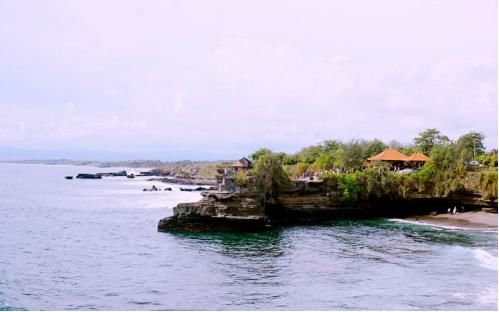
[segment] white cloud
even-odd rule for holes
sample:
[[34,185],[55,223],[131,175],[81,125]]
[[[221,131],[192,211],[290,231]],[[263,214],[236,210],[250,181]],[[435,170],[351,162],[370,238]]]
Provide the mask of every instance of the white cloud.
[[358,2],[322,2],[315,7],[305,2],[265,3],[265,10],[242,3],[227,2],[197,3],[154,1],[144,4],[122,1],[118,3],[74,2],[33,3],[29,8],[12,2],[0,4],[0,145],[114,148],[128,144],[153,147],[210,146],[227,149],[262,145],[299,147],[327,138],[348,139],[354,137],[393,139],[407,142],[425,128],[436,127],[453,137],[473,129],[485,131],[490,147],[497,146],[497,57],[494,2],[450,1],[426,1],[410,2],[390,1],[362,2],[364,10],[358,10]]

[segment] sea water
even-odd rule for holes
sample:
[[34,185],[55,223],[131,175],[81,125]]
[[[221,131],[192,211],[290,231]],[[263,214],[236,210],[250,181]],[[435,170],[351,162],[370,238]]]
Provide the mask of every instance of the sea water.
[[[497,310],[497,230],[448,229],[381,219],[359,221],[337,220],[321,226],[300,226],[281,228],[262,233],[163,233],[157,231],[157,220],[171,214],[175,203],[200,200],[199,192],[181,192],[178,185],[147,181],[148,177],[135,178],[111,177],[100,180],[66,180],[63,176],[85,173],[118,171],[123,168],[105,168],[66,166],[0,164],[0,309],[64,310],[68,309],[129,310],[191,309],[196,310],[254,310],[258,309],[287,310],[347,310],[352,309],[401,310]],[[172,187],[173,191],[143,192],[143,188],[153,186]]]

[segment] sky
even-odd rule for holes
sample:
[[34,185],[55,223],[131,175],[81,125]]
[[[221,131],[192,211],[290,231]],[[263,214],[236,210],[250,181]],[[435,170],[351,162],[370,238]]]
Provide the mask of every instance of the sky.
[[231,159],[248,154],[262,146],[278,151],[292,152],[326,139],[380,139],[409,143],[426,128],[436,128],[453,139],[471,130],[484,132],[488,149],[497,147],[498,118],[497,79],[497,0],[449,0],[241,1],[77,1],[24,1],[0,0],[0,156],[15,158],[68,156],[74,158]]

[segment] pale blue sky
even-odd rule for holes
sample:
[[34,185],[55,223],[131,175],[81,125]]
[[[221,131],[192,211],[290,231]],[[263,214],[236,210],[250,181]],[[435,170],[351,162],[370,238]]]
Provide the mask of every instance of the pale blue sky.
[[471,129],[486,133],[488,148],[497,147],[497,0],[361,1],[9,1],[0,0],[0,147],[18,150],[46,150],[82,152],[81,157],[105,157],[111,153],[134,153],[122,157],[173,158],[228,158],[247,154],[260,145],[289,152],[326,139],[376,138],[409,142],[425,128],[436,127],[453,139]]

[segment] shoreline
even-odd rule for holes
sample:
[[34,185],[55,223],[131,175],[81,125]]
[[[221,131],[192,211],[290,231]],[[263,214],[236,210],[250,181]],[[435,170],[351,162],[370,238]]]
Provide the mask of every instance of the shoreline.
[[456,215],[448,214],[427,215],[419,216],[415,216],[402,219],[413,222],[438,226],[447,226],[460,228],[483,229],[497,229],[498,223],[498,214],[490,212],[480,211],[471,211],[467,212],[454,214]]

